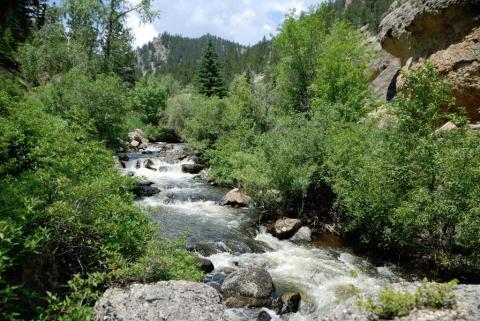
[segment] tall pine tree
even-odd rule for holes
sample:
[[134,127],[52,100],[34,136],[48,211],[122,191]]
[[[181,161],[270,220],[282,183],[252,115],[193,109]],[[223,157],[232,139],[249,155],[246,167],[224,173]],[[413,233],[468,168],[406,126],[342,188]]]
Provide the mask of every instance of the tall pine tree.
[[209,39],[208,44],[203,57],[200,63],[198,74],[198,84],[200,93],[201,93],[209,97],[213,96],[217,96],[221,98],[226,96],[226,90],[224,81],[222,75],[221,68],[219,64],[219,57],[215,51],[213,43],[211,39]]

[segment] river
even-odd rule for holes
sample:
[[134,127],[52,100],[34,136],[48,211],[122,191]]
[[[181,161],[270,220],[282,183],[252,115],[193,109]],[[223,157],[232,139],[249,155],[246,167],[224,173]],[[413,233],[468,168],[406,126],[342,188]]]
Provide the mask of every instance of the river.
[[[281,241],[266,232],[265,228],[258,225],[259,211],[253,208],[239,209],[219,205],[228,190],[207,184],[197,175],[183,173],[181,168],[182,164],[193,164],[191,157],[180,160],[173,157],[161,157],[159,153],[167,148],[174,152],[181,152],[186,149],[186,145],[180,144],[169,145],[159,143],[150,145],[146,153],[129,153],[129,160],[124,162],[124,172],[154,182],[154,186],[162,191],[156,196],[139,199],[135,202],[155,221],[159,223],[159,237],[170,239],[187,238],[188,247],[195,250],[213,262],[216,272],[254,266],[264,267],[271,275],[278,293],[285,291],[301,292],[302,300],[299,312],[280,317],[268,310],[275,320],[301,321],[315,320],[343,301],[351,297],[355,292],[384,286],[388,283],[401,281],[402,278],[395,267],[375,266],[366,259],[355,255],[349,248],[323,242],[303,243],[294,243],[287,240]],[[255,321],[260,309],[227,309],[227,321]],[[151,160],[151,166],[154,170],[145,167],[147,160]]]

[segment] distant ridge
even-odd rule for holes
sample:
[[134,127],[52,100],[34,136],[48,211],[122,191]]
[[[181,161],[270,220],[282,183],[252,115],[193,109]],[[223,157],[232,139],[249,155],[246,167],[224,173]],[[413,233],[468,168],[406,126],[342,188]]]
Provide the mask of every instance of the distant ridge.
[[215,48],[220,58],[221,63],[224,70],[225,79],[229,84],[234,76],[249,70],[256,73],[261,72],[269,59],[270,47],[271,42],[265,39],[265,38],[257,44],[250,47],[246,46],[208,34],[198,38],[191,38],[164,33],[137,50],[137,70],[140,75],[159,74],[170,74],[177,80],[183,84],[193,83],[198,62],[202,56],[207,44],[209,37],[213,40]]

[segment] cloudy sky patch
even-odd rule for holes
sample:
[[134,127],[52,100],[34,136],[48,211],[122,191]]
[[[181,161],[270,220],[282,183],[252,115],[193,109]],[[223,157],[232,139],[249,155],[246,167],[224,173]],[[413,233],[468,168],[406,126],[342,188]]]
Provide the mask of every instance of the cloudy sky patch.
[[[208,33],[212,34],[247,45],[256,43],[265,36],[269,37],[281,23],[286,13],[293,8],[299,11],[308,9],[312,5],[318,4],[322,0],[173,0],[152,0],[155,9],[160,10],[162,16],[151,24],[140,24],[139,17],[133,14],[128,17],[128,25],[133,30],[135,37],[135,45],[139,46],[144,44],[157,35],[166,31],[172,34],[179,34],[190,37],[198,37]],[[133,4],[140,0],[128,0]]]

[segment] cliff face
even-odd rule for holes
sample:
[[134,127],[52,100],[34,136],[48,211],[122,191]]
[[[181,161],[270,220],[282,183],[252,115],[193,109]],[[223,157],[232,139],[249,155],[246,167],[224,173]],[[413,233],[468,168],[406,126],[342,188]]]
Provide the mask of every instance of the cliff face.
[[380,26],[379,38],[384,49],[391,54],[400,59],[402,67],[406,69],[415,68],[423,64],[427,58],[436,65],[441,74],[452,81],[454,85],[454,94],[458,106],[465,107],[471,120],[480,121],[480,0],[408,0],[385,17]]

